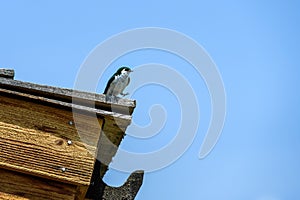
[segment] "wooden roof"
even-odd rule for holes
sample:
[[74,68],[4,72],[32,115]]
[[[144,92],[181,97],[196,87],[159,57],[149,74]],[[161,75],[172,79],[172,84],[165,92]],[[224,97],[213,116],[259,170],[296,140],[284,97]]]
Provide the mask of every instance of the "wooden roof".
[[[88,186],[93,172],[95,157],[100,158],[102,163],[108,164],[114,156],[121,141],[125,134],[125,130],[131,122],[131,115],[136,105],[136,102],[128,99],[121,99],[115,104],[106,103],[104,95],[30,83],[16,80],[13,80],[14,73],[13,70],[0,70],[0,167],[6,170],[10,170],[51,180],[63,182],[67,184],[82,186]],[[108,166],[102,165],[101,175],[102,177]],[[77,192],[85,193],[87,188],[82,192],[80,187]]]

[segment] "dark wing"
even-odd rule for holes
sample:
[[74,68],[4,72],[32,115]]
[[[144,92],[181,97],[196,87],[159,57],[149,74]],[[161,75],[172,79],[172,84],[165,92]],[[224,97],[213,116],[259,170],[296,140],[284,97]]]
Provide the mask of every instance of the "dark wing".
[[115,78],[115,75],[113,75],[109,80],[107,83],[106,87],[103,94],[107,94],[109,88],[111,84]]

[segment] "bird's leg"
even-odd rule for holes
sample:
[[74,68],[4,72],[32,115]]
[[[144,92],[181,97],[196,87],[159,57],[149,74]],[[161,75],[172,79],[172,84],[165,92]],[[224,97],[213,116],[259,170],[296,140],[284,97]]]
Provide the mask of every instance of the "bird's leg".
[[117,97],[114,95],[106,95],[105,98],[106,102],[110,102],[113,103],[117,102]]
[[105,96],[105,100],[106,102],[111,101],[111,96],[107,94]]
[[112,100],[112,102],[117,103],[118,101],[118,97],[114,95],[111,97],[113,97]]

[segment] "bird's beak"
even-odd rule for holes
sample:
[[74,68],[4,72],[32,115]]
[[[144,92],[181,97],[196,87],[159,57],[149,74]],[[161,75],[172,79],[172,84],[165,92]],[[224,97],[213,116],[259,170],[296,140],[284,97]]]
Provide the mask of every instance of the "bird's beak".
[[131,72],[133,72],[133,70],[128,71]]

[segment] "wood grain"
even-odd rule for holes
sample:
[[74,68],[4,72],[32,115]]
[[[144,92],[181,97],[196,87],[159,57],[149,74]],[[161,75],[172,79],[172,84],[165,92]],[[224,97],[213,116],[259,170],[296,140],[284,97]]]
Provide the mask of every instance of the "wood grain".
[[47,199],[54,200],[74,200],[76,192],[76,186],[55,181],[36,177],[29,175],[18,173],[4,169],[0,169],[0,173],[1,177],[0,182],[1,187],[0,188],[0,199],[11,200],[49,200]]
[[[94,163],[94,158],[96,154],[96,148],[101,131],[102,121],[100,118],[95,125],[90,116],[81,115],[81,125],[84,127],[85,133],[82,133],[89,139],[85,139],[89,144],[83,143],[80,138],[75,127],[69,124],[72,122],[72,113],[68,111],[62,110],[47,106],[22,101],[17,99],[1,96],[0,103],[0,167],[35,175],[42,177],[77,185],[89,185]],[[68,140],[72,141],[71,145],[66,144]],[[61,171],[63,167],[67,170],[65,172]]]
[[[49,86],[34,84],[0,77],[0,171],[1,178],[3,170],[11,170],[18,177],[20,181],[41,181],[40,186],[50,181],[53,185],[61,184],[72,185],[71,189],[66,190],[71,192],[65,197],[61,196],[53,199],[84,199],[85,195],[90,183],[92,172],[96,170],[100,171],[102,178],[109,164],[117,151],[119,145],[125,134],[125,130],[131,122],[131,115],[136,105],[136,102],[128,99],[120,99],[115,105],[105,101],[105,96],[101,94],[97,94]],[[29,199],[43,199],[43,196],[38,195],[40,192],[31,191],[30,186],[24,187],[23,190],[28,191],[23,193],[9,192],[4,190],[14,189],[0,181],[0,199]],[[101,168],[95,170],[94,165],[95,157],[101,160],[102,163]],[[23,187],[21,183],[14,186],[21,188],[15,190],[17,191]],[[43,193],[46,199],[52,199],[47,195]],[[52,191],[56,189],[47,188]],[[33,194],[37,194],[36,198]]]
[[12,98],[31,102],[58,108],[62,109],[66,109],[70,111],[73,111],[73,117],[77,112],[82,113],[84,113],[84,115],[95,115],[98,117],[102,118],[106,118],[110,120],[118,121],[118,123],[125,127],[129,124],[131,120],[131,116],[126,114],[119,113],[114,111],[108,111],[97,108],[93,108],[89,103],[84,103],[83,105],[79,104],[75,104],[67,102],[62,101],[55,99],[43,97],[16,91],[5,89],[0,88],[0,95],[7,96],[11,97]]

